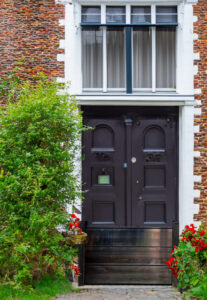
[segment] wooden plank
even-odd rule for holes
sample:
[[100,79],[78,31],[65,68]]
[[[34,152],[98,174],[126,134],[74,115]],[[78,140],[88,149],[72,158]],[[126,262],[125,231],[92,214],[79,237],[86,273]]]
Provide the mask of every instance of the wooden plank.
[[170,257],[171,252],[171,248],[146,247],[87,247],[86,252],[86,259],[87,263],[93,263],[97,264],[104,263],[108,264],[109,263],[118,264],[129,263],[127,264],[154,265],[159,265],[164,264]]
[[88,235],[88,245],[91,246],[128,246],[151,247],[172,247],[172,229],[146,228],[115,229],[110,229],[106,228],[102,229],[89,229],[89,227],[87,231]]
[[100,266],[94,265],[86,264],[86,271],[85,284],[156,284],[171,285],[171,275],[169,271],[166,266],[135,266],[105,265]]

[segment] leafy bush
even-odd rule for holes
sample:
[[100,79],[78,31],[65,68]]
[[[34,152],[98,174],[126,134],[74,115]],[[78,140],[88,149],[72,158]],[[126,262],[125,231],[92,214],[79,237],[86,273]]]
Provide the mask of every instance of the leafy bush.
[[[25,59],[26,59],[23,55],[14,65],[14,66],[13,70],[7,73],[7,75],[0,77],[0,101],[8,102],[8,98],[9,98],[15,101],[16,97],[20,91],[21,89],[21,84],[23,83],[24,79],[23,77],[18,75],[19,71],[26,76],[28,75],[25,72]],[[36,76],[31,77],[31,79],[40,76],[40,73],[36,73]],[[33,62],[33,58],[29,58],[30,61]]]
[[184,295],[183,299],[186,300],[194,299],[199,300],[206,300],[207,298],[207,274],[205,274],[202,281],[198,283],[196,287],[194,287],[184,294]]
[[16,299],[20,300],[50,300],[54,299],[54,297],[59,295],[61,294],[65,294],[70,292],[73,291],[70,283],[66,278],[50,276],[46,276],[40,279],[34,283],[34,289],[32,290],[21,291],[17,290],[16,289],[11,287],[11,285],[0,285],[0,299],[3,300],[12,300]]
[[56,82],[43,78],[34,85],[28,81],[18,88],[18,94],[12,93],[16,97],[15,101],[1,108],[0,113],[1,124],[0,129],[0,277],[2,281],[7,281],[19,288],[32,285],[33,281],[46,274],[51,274],[63,273],[74,257],[76,250],[64,243],[62,234],[56,229],[58,225],[67,223],[68,217],[64,206],[75,202],[77,197],[80,197],[80,190],[74,175],[75,161],[75,153],[80,147],[77,142],[83,129],[81,115],[78,111],[75,100],[67,95],[58,94],[58,86]]
[[16,73],[16,71],[11,71],[8,76],[2,77],[0,80],[0,100],[6,100],[8,96],[11,92],[15,91],[17,92],[16,88],[15,87],[19,86],[19,85],[22,81],[22,80]]
[[172,251],[172,256],[168,262],[166,262],[168,266],[171,270],[173,274],[177,277],[178,281],[178,286],[180,289],[187,290],[193,288],[192,292],[199,293],[197,292],[202,290],[206,287],[207,277],[207,232],[201,227],[197,231],[193,224],[189,225],[191,226],[186,226],[181,235],[181,239],[177,248],[176,245]]

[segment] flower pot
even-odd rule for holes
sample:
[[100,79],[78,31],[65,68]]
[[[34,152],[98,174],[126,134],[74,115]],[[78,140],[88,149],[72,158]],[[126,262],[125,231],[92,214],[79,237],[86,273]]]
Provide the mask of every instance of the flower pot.
[[72,245],[78,245],[83,244],[87,242],[87,234],[83,232],[79,234],[76,234],[70,233],[64,234],[65,238],[67,244]]

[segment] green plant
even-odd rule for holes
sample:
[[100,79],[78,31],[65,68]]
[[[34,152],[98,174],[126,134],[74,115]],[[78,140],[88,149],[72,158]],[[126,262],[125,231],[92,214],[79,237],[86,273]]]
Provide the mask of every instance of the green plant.
[[[18,73],[24,70],[25,65],[26,61],[24,60],[27,59],[23,56],[19,58],[19,60],[14,65],[14,69],[7,74],[7,75],[0,77],[0,100],[2,100],[6,102],[10,97],[10,100],[16,100],[19,92],[20,89],[21,91],[21,84],[23,83],[24,79],[21,75],[20,77]],[[33,59],[29,59],[32,61],[33,61]]]
[[189,300],[193,299],[202,300],[206,300],[207,298],[207,275],[206,273],[203,277],[202,281],[199,282],[196,287],[194,287],[188,291],[184,294],[183,300]]
[[9,95],[11,96],[11,93],[15,91],[16,94],[18,91],[17,86],[18,86],[22,83],[22,79],[18,76],[16,71],[17,71],[18,67],[16,67],[16,70],[12,71],[7,76],[0,78],[0,100],[7,100]]
[[202,283],[206,282],[207,274],[207,232],[201,227],[197,231],[193,224],[189,226],[187,224],[181,235],[181,239],[177,248],[176,245],[172,251],[172,256],[167,263],[173,274],[177,277],[178,281],[178,288],[185,290],[191,289],[192,288],[196,290],[202,287]]
[[68,216],[65,210],[67,204],[75,203],[76,199],[82,195],[74,173],[76,153],[81,146],[77,142],[80,138],[83,129],[82,118],[79,112],[74,98],[68,95],[60,95],[58,91],[59,87],[57,83],[43,77],[34,83],[28,81],[18,87],[18,94],[13,90],[9,93],[8,98],[15,96],[15,101],[9,103],[0,109],[0,118],[1,122],[0,131],[0,275],[1,281],[8,282],[18,288],[31,287],[34,281],[47,274],[62,274],[73,260],[76,250],[63,242],[64,236],[56,229],[58,225],[66,225],[68,221]]
[[49,300],[54,299],[55,296],[73,291],[70,283],[66,278],[50,276],[46,276],[42,278],[41,279],[41,280],[34,282],[34,286],[33,290],[25,291],[20,291],[15,289],[10,285],[0,285],[0,299],[3,300],[12,300],[16,299],[20,300]]

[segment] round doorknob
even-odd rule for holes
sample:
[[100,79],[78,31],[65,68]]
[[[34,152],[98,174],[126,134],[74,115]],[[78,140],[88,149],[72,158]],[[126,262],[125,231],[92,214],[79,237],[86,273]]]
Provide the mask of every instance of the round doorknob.
[[131,160],[131,161],[134,165],[136,162],[136,157],[132,157]]
[[139,196],[138,199],[141,200],[142,200],[142,196]]

